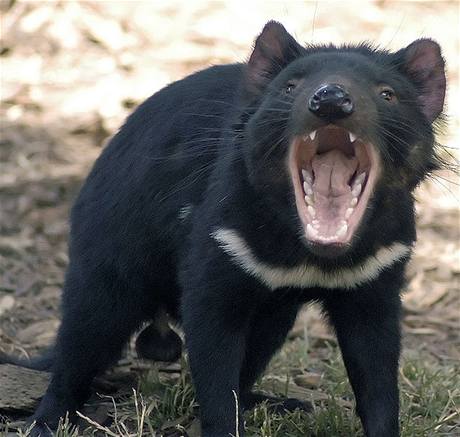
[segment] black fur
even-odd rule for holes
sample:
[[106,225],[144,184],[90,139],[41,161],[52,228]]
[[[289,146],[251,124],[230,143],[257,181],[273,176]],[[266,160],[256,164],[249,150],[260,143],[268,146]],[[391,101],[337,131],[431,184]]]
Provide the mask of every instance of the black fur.
[[[191,369],[200,407],[203,437],[221,437],[236,434],[235,394],[245,409],[261,399],[250,390],[274,353],[283,343],[301,305],[313,299],[321,303],[336,332],[357,402],[357,410],[368,437],[394,437],[399,435],[397,372],[400,347],[400,296],[407,256],[385,269],[376,279],[349,290],[293,287],[272,290],[234,263],[209,234],[222,227],[238,231],[258,259],[274,266],[314,265],[328,272],[358,264],[394,241],[411,246],[415,240],[413,188],[432,170],[436,161],[431,122],[441,113],[444,94],[443,63],[437,44],[423,39],[394,54],[365,45],[340,47],[330,46],[301,47],[278,23],[269,22],[258,39],[248,64],[214,66],[170,85],[149,98],[129,118],[97,160],[73,208],[71,217],[70,258],[63,297],[63,319],[56,343],[51,383],[34,417],[37,422],[36,434],[56,425],[60,416],[79,408],[88,396],[92,378],[115,362],[132,333],[145,321],[154,321],[161,310],[184,328]],[[305,241],[295,205],[292,184],[286,170],[286,157],[291,138],[319,127],[325,123],[307,111],[307,98],[327,74],[347,80],[359,103],[354,115],[340,123],[347,129],[371,139],[378,149],[383,168],[371,202],[352,244],[341,252],[323,254]],[[384,83],[394,88],[398,102],[390,105],[380,98],[375,88]],[[298,85],[287,95],[286,84],[294,79]],[[148,331],[138,344],[148,350]],[[300,406],[291,399],[284,406]],[[243,421],[240,417],[240,437],[243,433]]]

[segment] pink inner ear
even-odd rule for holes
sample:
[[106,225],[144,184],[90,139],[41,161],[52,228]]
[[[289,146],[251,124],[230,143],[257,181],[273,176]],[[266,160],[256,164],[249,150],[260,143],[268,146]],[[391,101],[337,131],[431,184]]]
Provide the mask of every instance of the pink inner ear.
[[271,67],[271,63],[270,59],[267,55],[264,50],[260,45],[258,47],[258,41],[256,41],[256,45],[252,53],[248,62],[247,71],[247,86],[255,92],[259,87],[262,87],[267,80]]
[[283,57],[284,45],[286,37],[288,34],[285,28],[280,24],[271,20],[265,26],[255,43],[254,49],[248,62],[249,73],[256,81],[258,77],[263,80],[263,77],[269,72],[273,62],[280,61]]
[[301,50],[301,47],[279,22],[269,21],[265,26],[261,33],[257,38],[255,44],[254,49],[249,59],[247,67],[247,78],[246,87],[250,90],[255,91],[264,87],[274,70],[283,66],[292,57]]
[[439,45],[433,41],[429,40],[417,40],[406,48],[406,68],[408,72],[415,80],[421,84],[421,87],[418,98],[425,116],[432,122],[441,112],[443,108],[446,88],[446,81],[444,67],[444,61],[442,57]]
[[271,56],[275,59],[282,59],[284,55],[283,51],[284,49],[283,42],[287,35],[286,29],[280,24],[276,22],[268,22],[265,26],[258,40],[264,50],[270,53]]
[[265,26],[262,32],[256,40],[254,48],[248,61],[248,66],[247,70],[248,82],[249,87],[257,89],[259,86],[263,86],[270,71],[273,60],[280,59],[283,51],[281,40],[282,36],[287,33],[283,26],[275,22],[268,22]]

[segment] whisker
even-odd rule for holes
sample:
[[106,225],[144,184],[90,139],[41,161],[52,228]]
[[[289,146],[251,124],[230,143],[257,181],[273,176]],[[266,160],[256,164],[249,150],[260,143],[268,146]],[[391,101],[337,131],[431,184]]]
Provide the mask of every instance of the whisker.
[[428,176],[430,179],[432,181],[438,184],[444,189],[446,189],[458,202],[460,199],[460,197],[459,197],[452,191],[448,185],[440,181],[439,179],[442,179],[447,181],[457,186],[460,184],[454,183],[443,178],[438,175],[433,174],[429,174]]

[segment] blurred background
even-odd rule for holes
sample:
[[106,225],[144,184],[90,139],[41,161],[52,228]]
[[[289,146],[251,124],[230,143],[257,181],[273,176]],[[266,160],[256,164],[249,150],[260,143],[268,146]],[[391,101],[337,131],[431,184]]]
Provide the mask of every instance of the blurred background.
[[[54,336],[59,322],[58,302],[67,260],[67,219],[70,205],[90,167],[106,142],[136,105],[163,86],[209,65],[247,60],[254,39],[268,19],[278,19],[301,42],[310,43],[371,41],[387,49],[400,49],[419,37],[432,37],[441,44],[446,61],[449,87],[446,108],[448,127],[439,133],[438,139],[450,154],[459,157],[460,131],[459,53],[460,3],[456,1],[207,1],[25,1],[1,0],[0,92],[1,97],[0,180],[0,350],[19,353],[33,352],[47,345]],[[451,172],[442,172],[417,190],[419,242],[408,271],[409,285],[404,298],[406,355],[423,353],[423,359],[433,359],[445,366],[460,360],[459,322],[460,231],[458,178]],[[310,319],[306,333],[312,338],[329,338],[330,334],[313,309],[303,313],[296,330],[304,329],[304,319]]]

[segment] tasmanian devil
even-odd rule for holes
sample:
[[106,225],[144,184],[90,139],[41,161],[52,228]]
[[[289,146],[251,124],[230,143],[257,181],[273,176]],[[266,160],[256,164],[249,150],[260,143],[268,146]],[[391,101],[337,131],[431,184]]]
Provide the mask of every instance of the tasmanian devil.
[[[104,150],[85,183],[71,213],[70,261],[65,280],[62,322],[52,354],[31,364],[52,369],[52,381],[36,412],[35,435],[46,435],[68,411],[71,418],[89,396],[91,380],[116,361],[128,339],[144,322],[151,322],[136,340],[139,355],[156,360],[175,360],[181,352],[180,338],[169,328],[168,319],[182,326],[201,416],[203,437],[243,436],[242,412],[265,398],[250,389],[284,340],[302,304],[313,300],[320,304],[336,332],[363,426],[367,437],[394,437],[399,435],[398,364],[400,349],[400,292],[404,282],[404,269],[416,238],[413,190],[438,165],[432,123],[442,112],[446,83],[440,46],[430,39],[420,39],[394,53],[365,44],[344,46],[323,45],[301,46],[278,22],[269,22],[257,39],[247,63],[214,66],[167,86],[138,107]],[[286,399],[280,404],[287,409],[306,406],[299,401]]]

